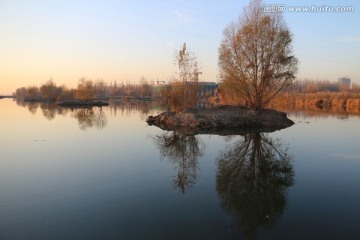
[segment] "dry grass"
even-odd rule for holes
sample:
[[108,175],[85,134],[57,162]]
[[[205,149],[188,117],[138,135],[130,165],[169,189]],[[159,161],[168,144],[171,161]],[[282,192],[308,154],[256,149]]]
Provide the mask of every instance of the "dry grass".
[[312,110],[327,110],[337,112],[360,113],[360,94],[358,93],[342,92],[338,93],[332,92],[319,92],[317,93],[309,93],[303,94],[295,93],[297,94],[288,93],[284,93],[279,95],[275,98],[271,102],[268,107],[273,108],[292,108],[295,110],[305,110],[303,109]]

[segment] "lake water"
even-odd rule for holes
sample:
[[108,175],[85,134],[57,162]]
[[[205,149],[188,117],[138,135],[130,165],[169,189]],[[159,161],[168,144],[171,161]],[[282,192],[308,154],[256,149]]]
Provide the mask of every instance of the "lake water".
[[186,136],[180,133],[168,132],[146,124],[146,116],[162,111],[145,104],[120,104],[102,108],[69,110],[44,104],[18,105],[12,99],[1,99],[0,107],[0,239],[8,240],[49,239],[244,239],[360,239],[360,117],[348,115],[314,115],[303,113],[288,113],[288,117],[296,123],[292,127],[271,133],[248,134],[243,136],[224,136],[208,135]]

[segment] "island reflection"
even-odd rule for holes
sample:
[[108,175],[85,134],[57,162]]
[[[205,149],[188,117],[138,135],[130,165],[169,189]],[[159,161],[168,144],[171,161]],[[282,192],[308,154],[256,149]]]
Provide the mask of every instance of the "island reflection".
[[216,180],[216,189],[221,201],[221,207],[225,210],[234,215],[239,229],[247,239],[255,239],[257,230],[261,226],[268,230],[273,228],[277,220],[281,215],[285,207],[287,201],[286,196],[287,189],[294,184],[294,172],[290,157],[287,152],[288,150],[279,139],[273,139],[262,133],[250,133],[240,137],[237,141],[219,153],[217,160],[218,168]]
[[175,131],[161,133],[153,137],[154,143],[158,149],[162,158],[168,158],[171,163],[175,165],[177,172],[173,179],[173,187],[183,194],[189,189],[196,183],[197,175],[199,169],[198,158],[204,154],[204,146],[200,139],[195,136],[191,135],[187,135],[181,132]]
[[[223,209],[233,215],[239,231],[248,239],[255,239],[258,228],[262,227],[266,230],[272,229],[284,210],[287,202],[286,195],[288,188],[294,184],[294,173],[292,159],[289,155],[287,146],[279,139],[273,139],[268,137],[266,133],[249,133],[244,135],[230,136],[226,138],[238,138],[230,145],[220,152],[216,160],[218,167],[216,179],[216,189],[220,200],[220,204]],[[199,167],[198,158],[203,156],[205,148],[199,137],[176,131],[168,131],[153,137],[154,144],[158,149],[162,158],[168,158],[171,163],[175,164],[177,172],[173,179],[173,187],[183,193],[184,193],[196,183]]]
[[69,108],[63,107],[53,103],[45,102],[28,102],[17,100],[16,102],[19,106],[26,107],[31,113],[35,115],[40,107],[43,115],[46,119],[50,121],[54,119],[58,115],[62,115],[64,116],[70,113],[70,116],[77,119],[80,130],[86,130],[89,128],[95,127],[98,129],[103,129],[107,123],[106,116],[104,112],[102,107],[89,107],[73,108]]
[[84,131],[91,128],[102,129],[106,127],[107,123],[107,117],[105,111],[107,109],[109,109],[108,114],[116,116],[118,114],[122,115],[129,116],[134,113],[140,113],[141,120],[145,120],[147,115],[155,108],[154,104],[148,102],[134,101],[130,101],[118,102],[112,101],[109,106],[105,107],[79,107],[75,108],[67,107],[63,107],[53,103],[47,102],[26,102],[15,98],[15,100],[18,106],[24,107],[28,109],[31,114],[36,115],[39,108],[46,119],[50,121],[54,119],[59,115],[65,116],[70,113],[70,117],[77,119],[79,128]]

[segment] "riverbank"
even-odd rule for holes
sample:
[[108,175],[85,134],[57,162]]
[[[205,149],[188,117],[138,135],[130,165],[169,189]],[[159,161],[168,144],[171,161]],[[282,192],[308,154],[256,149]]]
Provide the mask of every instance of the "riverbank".
[[220,107],[197,109],[189,109],[179,113],[173,112],[165,112],[155,116],[149,116],[146,122],[150,125],[154,125],[164,130],[176,130],[185,132],[189,134],[217,134],[221,135],[232,134],[239,134],[253,132],[271,132],[292,126],[294,122],[287,118],[286,113],[270,109],[252,110],[243,107],[235,106],[220,106]]

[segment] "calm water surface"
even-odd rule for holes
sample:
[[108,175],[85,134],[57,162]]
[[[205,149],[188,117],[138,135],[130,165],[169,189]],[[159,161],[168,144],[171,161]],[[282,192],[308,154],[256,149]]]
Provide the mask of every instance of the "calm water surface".
[[289,128],[271,133],[248,134],[243,136],[225,136],[207,135],[187,136],[177,132],[166,132],[145,123],[146,116],[160,112],[146,104],[120,104],[102,108],[69,110],[44,104],[18,105],[9,99],[1,99],[0,107],[0,239],[8,240],[49,239],[360,239],[360,116],[340,115],[336,116],[293,113],[288,115],[296,124]]

